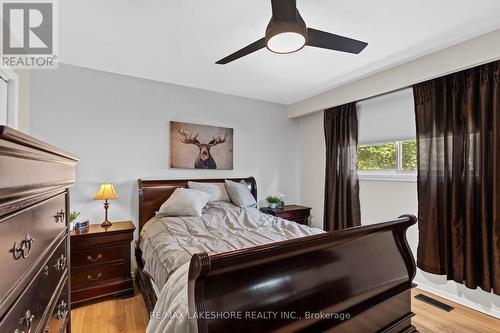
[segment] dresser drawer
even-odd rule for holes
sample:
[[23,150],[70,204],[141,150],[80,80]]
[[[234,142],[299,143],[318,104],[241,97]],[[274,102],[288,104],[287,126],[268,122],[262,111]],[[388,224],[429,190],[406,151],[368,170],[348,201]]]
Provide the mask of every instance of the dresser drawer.
[[64,239],[53,253],[18,299],[16,303],[12,306],[0,323],[0,332],[13,332],[17,329],[21,332],[28,332],[31,327],[31,332],[38,332],[37,327],[41,324],[40,321],[52,298],[62,278],[66,278],[67,274],[66,263],[66,239]]
[[89,269],[72,270],[71,275],[71,285],[72,289],[84,287],[88,287],[96,285],[109,280],[122,278],[124,274],[124,263],[116,263],[114,264],[102,264],[93,266]]
[[110,262],[118,260],[122,260],[123,256],[123,247],[120,243],[120,245],[104,246],[93,248],[78,250],[79,251],[73,250],[71,256],[72,263],[72,267],[78,267],[90,265]]
[[55,185],[72,183],[75,179],[75,165],[76,161],[69,162],[67,158],[29,147],[23,146],[16,143],[0,139],[0,146],[3,148],[0,151],[0,170],[8,170],[0,175],[1,188],[5,191],[0,191],[0,201],[19,194],[27,187],[32,188],[38,188],[49,187],[48,184]]
[[55,333],[64,332],[67,323],[70,315],[70,311],[68,295],[67,281],[61,291],[59,296],[56,300],[54,304],[49,318],[46,325],[44,333]]
[[37,261],[51,246],[55,240],[66,229],[66,219],[62,215],[65,211],[66,193],[58,195],[26,209],[15,215],[0,220],[0,259],[4,267],[8,267],[9,274],[4,274],[0,280],[0,303],[2,303],[7,295],[14,289],[16,285],[28,271],[34,267]]

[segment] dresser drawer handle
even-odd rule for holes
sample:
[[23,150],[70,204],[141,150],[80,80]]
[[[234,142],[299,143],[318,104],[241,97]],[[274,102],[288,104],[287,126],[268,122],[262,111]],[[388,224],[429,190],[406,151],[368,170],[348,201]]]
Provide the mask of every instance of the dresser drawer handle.
[[61,271],[65,269],[67,261],[67,258],[66,258],[63,253],[60,258],[59,258],[54,266],[58,271]]
[[[30,310],[27,310],[25,313],[24,318],[23,316],[20,320],[20,324],[24,324],[27,330],[27,332],[29,332],[31,331],[31,327],[34,319],[34,315],[32,315]],[[23,331],[24,333],[24,330]]]
[[100,279],[102,276],[101,272],[100,274],[99,272],[95,278],[91,275],[89,275],[91,274],[87,275],[87,279],[91,281],[95,281]]
[[15,261],[16,260],[20,259],[22,257],[23,259],[28,257],[31,251],[32,247],[32,245],[35,239],[29,234],[26,234],[25,239],[20,242],[21,243],[15,242],[12,250],[14,257]]
[[60,304],[57,307],[57,312],[55,316],[57,320],[59,320],[66,317],[68,313],[67,306],[67,304],[63,299]]
[[65,222],[65,214],[64,210],[61,209],[61,210],[57,212],[55,216],[54,216],[56,220],[56,223],[61,222]]
[[91,255],[87,256],[87,260],[92,262],[96,262],[100,260],[101,258],[102,260],[102,254],[98,254],[96,258],[94,260]]

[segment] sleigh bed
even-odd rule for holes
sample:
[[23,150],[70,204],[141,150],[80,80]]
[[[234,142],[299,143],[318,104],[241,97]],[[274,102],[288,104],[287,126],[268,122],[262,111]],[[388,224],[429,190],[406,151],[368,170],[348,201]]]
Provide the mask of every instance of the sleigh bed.
[[[332,233],[322,233],[216,254],[199,253],[192,255],[187,271],[187,307],[189,311],[190,330],[200,332],[340,332],[344,333],[401,332],[417,332],[411,322],[410,290],[415,272],[415,263],[405,236],[407,229],[416,222],[416,217],[408,215],[391,221]],[[187,187],[188,180],[139,180],[139,230],[143,228],[167,198],[179,187]],[[136,248],[137,271],[136,278],[148,311],[153,313],[160,292],[144,269],[144,257],[138,240]],[[244,179],[255,199],[257,195],[256,180],[251,177],[242,179],[230,179],[238,182]],[[200,179],[196,182],[224,183],[224,179]]]

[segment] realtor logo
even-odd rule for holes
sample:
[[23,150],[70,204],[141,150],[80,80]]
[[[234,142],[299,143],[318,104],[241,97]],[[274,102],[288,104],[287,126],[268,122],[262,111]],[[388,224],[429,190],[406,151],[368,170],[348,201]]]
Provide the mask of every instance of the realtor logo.
[[55,15],[54,7],[55,3],[51,0],[28,2],[24,2],[4,0],[1,7],[3,21],[2,38],[2,58],[1,65],[16,68],[55,68],[57,58],[55,54]]

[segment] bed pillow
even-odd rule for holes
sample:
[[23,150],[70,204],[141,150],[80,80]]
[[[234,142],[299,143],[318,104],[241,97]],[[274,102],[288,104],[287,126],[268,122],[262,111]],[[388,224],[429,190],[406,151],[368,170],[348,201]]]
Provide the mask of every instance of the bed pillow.
[[168,216],[201,216],[202,211],[206,204],[212,198],[209,194],[204,192],[192,189],[181,188],[177,188],[172,194],[161,206],[159,210],[159,214],[164,214]]
[[209,194],[211,197],[211,201],[230,201],[230,199],[224,183],[203,183],[199,182],[189,181],[188,183],[188,187],[195,190],[202,191]]
[[236,205],[242,207],[256,207],[256,201],[249,189],[247,184],[245,182],[239,183],[229,180],[225,180],[226,189],[232,202]]

